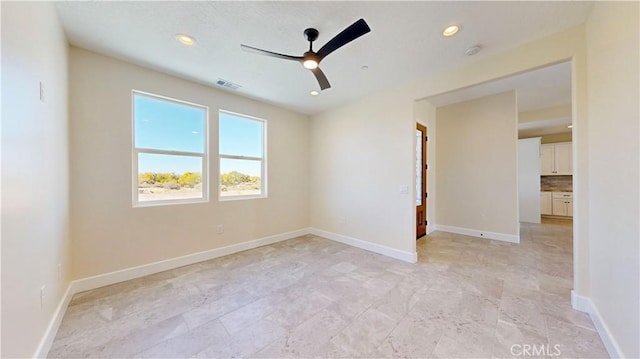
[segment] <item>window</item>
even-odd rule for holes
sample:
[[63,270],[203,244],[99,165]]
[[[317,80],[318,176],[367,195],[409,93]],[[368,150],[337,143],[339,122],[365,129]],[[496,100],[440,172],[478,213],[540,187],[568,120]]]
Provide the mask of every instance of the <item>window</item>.
[[141,92],[133,91],[133,202],[134,206],[204,202],[208,200],[208,183],[207,136],[208,108],[203,106]]
[[265,147],[266,120],[255,118],[224,111],[219,111],[219,166],[220,170],[219,187],[219,200],[257,198],[266,197],[266,174]]

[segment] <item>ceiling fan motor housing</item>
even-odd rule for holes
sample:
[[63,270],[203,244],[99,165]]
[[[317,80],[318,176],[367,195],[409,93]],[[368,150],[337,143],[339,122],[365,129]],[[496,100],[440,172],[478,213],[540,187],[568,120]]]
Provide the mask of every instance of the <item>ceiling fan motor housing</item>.
[[308,28],[304,30],[304,35],[307,40],[308,41],[312,42],[316,40],[317,39],[319,35],[319,31],[317,29],[313,28]]

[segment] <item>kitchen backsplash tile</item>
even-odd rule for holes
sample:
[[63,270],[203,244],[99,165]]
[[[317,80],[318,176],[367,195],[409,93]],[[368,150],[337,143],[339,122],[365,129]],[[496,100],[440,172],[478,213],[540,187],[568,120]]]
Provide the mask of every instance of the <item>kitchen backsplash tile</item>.
[[572,192],[572,175],[566,176],[541,176],[541,191],[551,191]]

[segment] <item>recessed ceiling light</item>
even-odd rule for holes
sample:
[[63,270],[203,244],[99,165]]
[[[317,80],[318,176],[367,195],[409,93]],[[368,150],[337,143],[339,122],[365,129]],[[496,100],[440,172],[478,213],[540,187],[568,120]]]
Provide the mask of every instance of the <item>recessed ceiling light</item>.
[[178,41],[187,46],[193,46],[195,43],[195,39],[190,36],[183,34],[177,34],[176,37],[178,40]]
[[310,92],[310,95],[315,96],[317,96],[321,93],[318,91],[314,90]]
[[443,36],[448,37],[455,35],[460,29],[461,28],[457,25],[450,25],[443,29],[442,34]]
[[573,125],[568,125],[567,128],[571,128],[569,129],[573,128]]

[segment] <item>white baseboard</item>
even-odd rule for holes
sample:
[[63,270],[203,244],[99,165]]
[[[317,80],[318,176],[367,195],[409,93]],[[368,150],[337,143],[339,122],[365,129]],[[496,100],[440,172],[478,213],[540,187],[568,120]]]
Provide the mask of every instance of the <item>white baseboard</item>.
[[412,263],[417,262],[417,253],[411,253],[337,234],[312,228],[304,228],[298,230],[266,237],[246,242],[191,254],[147,264],[76,280],[69,283],[68,287],[57,308],[34,355],[34,358],[46,357],[54,340],[67,308],[74,294],[93,289],[133,279],[200,262],[287,240],[309,234],[317,235],[335,241]]
[[584,296],[577,295],[573,289],[571,292],[571,302],[573,309],[583,312],[588,313],[590,311],[592,304],[589,298]]
[[216,258],[275,243],[308,234],[312,234],[349,245],[412,263],[417,262],[417,253],[407,252],[342,235],[313,228],[304,228],[294,231],[270,236],[250,241],[215,249],[204,251],[147,264],[76,280],[71,283],[71,290],[73,294],[145,276],[180,267]]
[[173,258],[130,268],[81,279],[77,280],[72,283],[74,288],[74,293],[85,291],[133,279],[188,265],[236,253],[290,239],[311,233],[309,228],[304,228],[299,230],[283,233],[241,243]]
[[338,242],[373,252],[411,263],[417,263],[417,252],[413,253],[399,250],[389,247],[361,240],[347,236],[314,228],[311,228],[311,234],[312,234]]
[[47,328],[44,335],[39,344],[34,355],[34,358],[45,358],[49,351],[54,340],[68,306],[74,294],[71,281],[67,287],[66,291],[61,299]]
[[48,353],[54,340],[67,308],[74,294],[85,291],[109,285],[184,266],[231,254],[290,239],[311,233],[309,227],[299,230],[266,237],[250,241],[224,247],[196,253],[152,263],[81,279],[70,282],[55,312],[35,353],[33,358],[44,358]]
[[571,293],[571,299],[572,305],[575,310],[581,311],[589,314],[600,337],[611,358],[623,358],[625,357],[616,341],[592,300],[588,297],[577,295],[573,290]]
[[453,233],[476,237],[480,238],[484,238],[508,242],[515,243],[520,243],[520,235],[515,235],[485,231],[460,227],[444,225],[440,224],[436,224],[434,230]]

